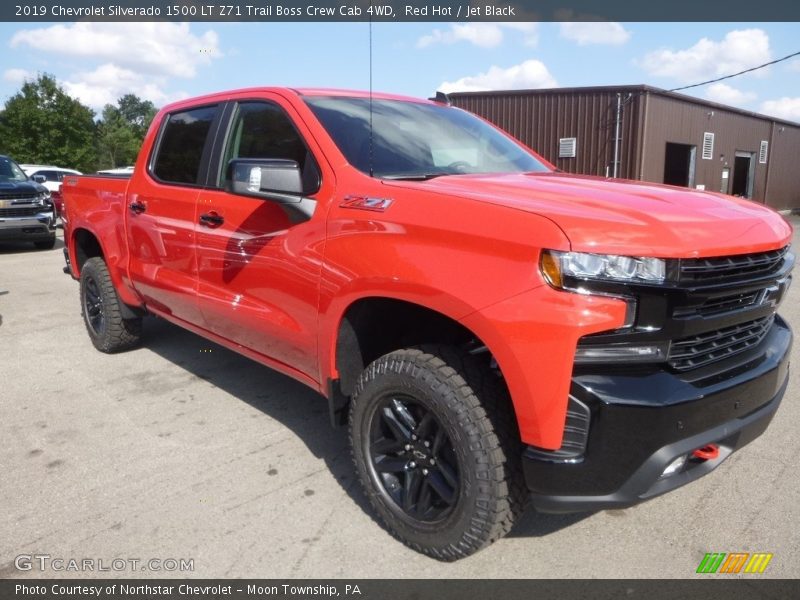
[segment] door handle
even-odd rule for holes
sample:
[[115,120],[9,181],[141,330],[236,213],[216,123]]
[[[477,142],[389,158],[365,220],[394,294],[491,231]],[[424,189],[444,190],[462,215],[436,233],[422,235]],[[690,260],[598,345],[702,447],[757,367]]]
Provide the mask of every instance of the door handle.
[[200,224],[209,227],[218,227],[224,223],[224,217],[213,211],[212,212],[203,214],[199,217]]
[[146,211],[146,204],[137,200],[130,202],[128,206],[131,211],[136,214],[140,214]]

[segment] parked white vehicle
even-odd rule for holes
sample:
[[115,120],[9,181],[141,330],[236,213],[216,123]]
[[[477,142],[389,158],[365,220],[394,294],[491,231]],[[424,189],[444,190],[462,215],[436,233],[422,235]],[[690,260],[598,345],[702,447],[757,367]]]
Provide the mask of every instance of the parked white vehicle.
[[51,193],[58,192],[64,176],[69,175],[81,175],[82,173],[76,170],[48,165],[22,164],[20,167],[30,179],[36,178],[37,182],[46,187]]

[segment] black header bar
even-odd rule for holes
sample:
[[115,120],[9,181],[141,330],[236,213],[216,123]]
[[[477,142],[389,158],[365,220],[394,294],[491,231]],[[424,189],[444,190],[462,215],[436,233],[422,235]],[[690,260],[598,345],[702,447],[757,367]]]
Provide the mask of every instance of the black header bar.
[[655,0],[371,0],[226,0],[29,0],[13,0],[0,2],[0,20],[14,22],[93,21],[200,21],[213,22],[236,21],[244,22],[357,21],[396,22],[432,21],[448,22],[551,21],[693,22],[753,22],[800,21],[800,3],[796,0]]
[[797,580],[768,580],[756,576],[739,579],[709,575],[699,579],[687,580],[523,580],[368,580],[360,579],[264,580],[230,579],[226,580],[142,579],[93,580],[89,579],[21,579],[0,581],[0,597],[4,600],[151,600],[155,599],[176,600],[264,600],[271,599],[294,600],[332,598],[355,600],[483,600],[499,598],[510,600],[684,600],[699,598],[706,600],[796,600],[800,587]]

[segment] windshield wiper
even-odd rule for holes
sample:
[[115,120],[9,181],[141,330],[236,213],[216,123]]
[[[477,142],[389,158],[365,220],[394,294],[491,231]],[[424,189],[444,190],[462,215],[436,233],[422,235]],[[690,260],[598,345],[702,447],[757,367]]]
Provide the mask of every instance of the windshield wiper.
[[457,174],[458,173],[440,172],[434,173],[425,173],[401,175],[389,175],[381,176],[381,178],[391,180],[423,181],[431,180],[438,177]]

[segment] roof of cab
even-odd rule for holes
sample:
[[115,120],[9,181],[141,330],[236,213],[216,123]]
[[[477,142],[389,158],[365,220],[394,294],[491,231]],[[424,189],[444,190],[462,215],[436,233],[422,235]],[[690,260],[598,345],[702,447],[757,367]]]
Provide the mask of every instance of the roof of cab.
[[283,95],[306,96],[344,97],[355,98],[370,98],[384,100],[393,100],[420,103],[434,103],[429,100],[394,94],[356,90],[328,88],[300,88],[278,87],[252,87],[224,91],[180,100],[164,106],[161,111],[171,111],[175,109],[198,104],[223,101],[231,96],[251,93],[255,94],[269,92]]

